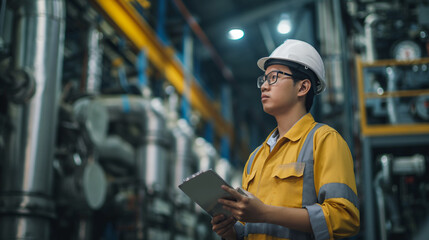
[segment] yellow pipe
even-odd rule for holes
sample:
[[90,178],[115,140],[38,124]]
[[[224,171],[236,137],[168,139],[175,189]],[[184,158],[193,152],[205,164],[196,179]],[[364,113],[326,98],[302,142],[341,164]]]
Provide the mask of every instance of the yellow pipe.
[[[116,28],[123,33],[134,46],[138,49],[145,49],[147,53],[148,58],[161,73],[164,73],[169,82],[175,87],[180,94],[184,94],[184,75],[183,68],[170,49],[162,45],[156,35],[151,28],[129,3],[128,1],[114,0],[92,0],[96,5],[111,21]],[[234,135],[232,126],[223,118],[215,107],[210,101],[199,85],[193,80],[191,84],[190,101],[191,105],[201,113],[204,120],[214,120],[215,130],[221,136],[226,135],[230,138],[230,142],[233,143]]]

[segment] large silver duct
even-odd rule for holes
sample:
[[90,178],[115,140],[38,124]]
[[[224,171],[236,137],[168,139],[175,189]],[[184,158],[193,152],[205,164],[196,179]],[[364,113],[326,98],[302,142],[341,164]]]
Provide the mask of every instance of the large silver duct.
[[155,100],[149,101],[139,97],[127,96],[112,96],[110,97],[101,97],[94,100],[98,103],[103,105],[108,109],[110,122],[123,122],[136,124],[140,127],[141,133],[141,137],[135,153],[137,162],[137,175],[140,181],[145,183],[148,190],[152,192],[159,192],[167,190],[169,162],[168,151],[170,141],[165,118],[161,104]]
[[176,124],[176,126],[172,129],[172,133],[174,138],[174,142],[172,154],[173,162],[174,166],[172,175],[173,177],[172,191],[174,195],[173,197],[177,203],[183,204],[182,203],[186,204],[190,203],[190,199],[186,196],[178,189],[178,185],[182,183],[184,179],[185,179],[194,173],[197,169],[195,155],[193,151],[194,138],[194,134],[192,128],[185,119],[179,119]]
[[83,87],[87,93],[94,94],[100,94],[101,79],[102,59],[103,49],[101,44],[102,34],[96,27],[93,23],[88,29],[87,44],[87,56],[86,61],[87,61],[85,65],[87,69],[86,70],[86,76],[85,83]]
[[8,136],[3,165],[2,171],[0,175],[0,239],[49,239],[51,218],[54,217],[54,203],[52,198],[53,158],[57,120],[58,99],[60,91],[60,79],[62,63],[65,22],[65,5],[63,0],[23,0],[15,1],[11,4],[14,9],[14,39],[13,56],[11,64],[11,69],[28,69],[35,79],[36,87],[33,97],[24,104],[10,104],[8,113],[12,127]]

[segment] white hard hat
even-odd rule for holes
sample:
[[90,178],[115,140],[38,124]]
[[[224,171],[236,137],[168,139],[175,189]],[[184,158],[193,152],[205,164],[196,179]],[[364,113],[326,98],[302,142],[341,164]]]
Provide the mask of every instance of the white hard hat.
[[314,85],[315,94],[319,94],[324,90],[326,86],[325,77],[325,71],[323,61],[321,57],[315,48],[309,44],[303,41],[291,39],[288,39],[281,45],[274,50],[269,57],[260,58],[257,62],[258,67],[262,70],[265,71],[267,60],[277,60],[295,63],[298,63],[305,70],[309,69],[317,76],[313,77],[316,79],[310,79]]

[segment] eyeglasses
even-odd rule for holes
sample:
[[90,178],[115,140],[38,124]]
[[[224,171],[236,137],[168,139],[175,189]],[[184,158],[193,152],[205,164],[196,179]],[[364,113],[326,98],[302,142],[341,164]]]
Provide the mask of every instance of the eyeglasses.
[[285,75],[291,78],[293,77],[293,75],[285,72],[279,71],[273,71],[265,75],[259,76],[257,79],[257,86],[259,89],[263,85],[265,81],[268,81],[268,84],[271,85],[275,84],[276,83],[278,79],[278,75],[281,74]]

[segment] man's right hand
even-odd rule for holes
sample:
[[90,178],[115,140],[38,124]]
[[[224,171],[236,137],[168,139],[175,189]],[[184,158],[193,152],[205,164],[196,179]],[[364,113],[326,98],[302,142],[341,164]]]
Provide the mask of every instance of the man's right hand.
[[224,239],[229,240],[234,240],[236,239],[236,235],[234,227],[236,221],[233,216],[226,218],[225,217],[225,216],[221,214],[222,215],[217,215],[213,217],[211,222],[212,226],[212,230],[218,235]]

